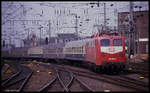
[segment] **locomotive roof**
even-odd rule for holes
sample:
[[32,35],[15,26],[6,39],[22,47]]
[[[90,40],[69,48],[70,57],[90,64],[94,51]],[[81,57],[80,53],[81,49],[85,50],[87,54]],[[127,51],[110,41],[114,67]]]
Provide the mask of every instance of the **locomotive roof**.
[[87,41],[92,40],[90,39],[85,39],[81,40],[73,41],[66,43],[65,47],[80,47],[85,45]]

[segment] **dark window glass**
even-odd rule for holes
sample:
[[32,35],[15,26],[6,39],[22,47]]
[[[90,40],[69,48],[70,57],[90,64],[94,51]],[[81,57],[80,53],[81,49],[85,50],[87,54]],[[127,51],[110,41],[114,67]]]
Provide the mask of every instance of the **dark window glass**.
[[113,41],[113,45],[116,46],[122,46],[122,40],[118,39],[116,39]]
[[102,39],[104,40],[101,40],[101,46],[109,46],[110,44],[110,40],[106,39]]

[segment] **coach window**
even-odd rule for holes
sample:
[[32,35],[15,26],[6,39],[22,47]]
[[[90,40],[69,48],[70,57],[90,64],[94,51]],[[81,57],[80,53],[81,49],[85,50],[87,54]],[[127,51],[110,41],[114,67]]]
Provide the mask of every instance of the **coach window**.
[[70,48],[66,48],[66,52],[70,52]]
[[81,46],[79,52],[82,53],[82,48]]
[[81,51],[81,47],[79,47],[79,54]]
[[104,39],[100,41],[102,47],[103,46],[110,46],[110,40],[106,39]]
[[69,53],[71,49],[69,48],[67,48],[67,52]]
[[72,47],[72,52],[74,52],[74,47]]
[[78,52],[80,52],[80,47],[78,47]]
[[79,52],[79,47],[77,47],[77,51],[75,52]]
[[75,52],[78,52],[78,47],[75,47]]
[[116,46],[122,46],[122,40],[120,39],[114,39],[113,41],[113,45]]

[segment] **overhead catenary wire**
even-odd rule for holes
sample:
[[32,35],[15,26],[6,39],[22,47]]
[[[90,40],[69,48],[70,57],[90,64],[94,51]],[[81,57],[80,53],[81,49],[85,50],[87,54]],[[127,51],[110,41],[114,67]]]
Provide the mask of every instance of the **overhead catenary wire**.
[[[91,16],[96,15],[100,15],[98,14],[94,14],[90,13],[89,9],[91,9],[92,12],[94,10],[99,8],[97,7],[96,2],[57,2],[59,3],[55,2],[40,2],[35,4],[41,4],[39,5],[49,7],[54,6],[54,8],[59,7],[58,9],[59,11],[58,10],[59,15],[58,13],[59,16],[57,17],[63,17],[58,19],[60,20],[57,21],[63,21],[60,19],[64,18],[61,14],[65,12],[64,11],[65,10],[66,10],[65,13],[67,13],[67,11],[69,12],[69,10],[71,14],[72,10],[68,9],[66,9],[66,8],[70,7],[68,8],[72,8],[71,5],[72,7],[71,3],[72,4],[76,6],[74,8],[79,9],[80,9],[82,5],[86,6],[83,8],[82,6],[82,8],[81,12],[82,11],[85,13],[87,12],[87,15],[86,16],[89,16],[86,18],[91,18],[92,20],[92,18],[96,20],[97,17],[94,18]],[[18,15],[20,14],[20,10],[18,10],[18,13],[16,9],[16,12],[14,11],[15,8],[17,9],[16,7],[14,8],[13,7],[13,11],[16,13],[13,14],[11,15],[12,12],[10,12],[10,15],[4,15],[6,19],[3,21],[6,21],[5,24],[7,21],[8,20],[15,20],[15,17],[17,20],[18,16],[20,18],[22,18],[22,15]],[[127,7],[128,9],[129,5],[130,4],[126,5],[126,3],[124,7],[124,4],[122,8],[117,8],[117,11],[119,12],[124,10],[125,7],[128,11]],[[106,11],[107,15],[106,17],[112,17],[110,16],[112,15],[108,16],[108,14],[111,14],[113,15],[114,11],[113,10],[111,11],[107,10],[109,11]],[[82,26],[78,26],[79,29],[77,30],[81,30],[81,29],[86,27],[88,25],[82,24]],[[58,31],[62,31],[64,32],[64,30],[62,30],[63,27],[62,26],[61,22],[59,22],[60,25],[58,27],[62,29],[58,29],[60,30]],[[91,22],[91,20],[86,24],[90,24],[90,25],[94,23],[93,19]],[[95,4],[93,8],[90,7],[90,3],[95,3]],[[52,28],[55,28],[55,23],[54,25],[52,22],[51,27],[53,31],[54,29]],[[24,25],[24,29],[28,28],[28,27],[25,23]],[[25,7],[25,9],[26,7],[25,12],[28,12],[27,7],[23,6],[21,7]],[[98,19],[100,20],[96,23],[101,23],[99,22],[103,19]],[[42,11],[40,12],[45,14],[45,11]],[[102,9],[103,9],[103,6],[98,7]],[[116,7],[113,6],[112,9],[115,9]],[[84,8],[88,10],[86,11],[83,11],[84,9]],[[62,6],[63,8],[65,7],[65,9],[63,10],[62,11]],[[114,20],[113,19],[113,18],[109,20],[110,21]],[[110,9],[112,8],[107,8],[106,6],[106,9]],[[25,3],[27,2],[23,2],[23,4]],[[83,15],[82,19],[84,16],[86,15]],[[111,4],[106,5],[108,6]],[[17,3],[18,2],[14,3],[17,4]],[[61,4],[61,6],[58,5]],[[50,21],[53,22],[53,20]],[[8,11],[3,11],[6,12]],[[105,13],[100,13],[103,14]],[[104,3],[103,1],[102,3]],[[28,4],[30,4],[29,2]],[[21,6],[21,4],[19,5]],[[66,5],[64,6],[62,5]],[[52,7],[51,9],[53,9]],[[69,15],[69,13],[67,14]],[[33,14],[32,16],[34,16]],[[57,24],[56,26],[57,28]],[[21,12],[22,14],[22,11]]]
[[[21,9],[22,5],[20,5],[20,7],[16,9],[7,16],[5,17],[4,18],[5,21],[2,23],[2,25],[6,23],[6,21],[7,23],[10,18],[9,17],[13,15],[19,10]],[[15,17],[14,16],[14,18],[15,18]]]
[[[3,11],[2,14],[5,14],[11,7],[13,5],[13,1],[12,3],[11,1],[9,5],[6,5],[9,7],[3,7],[3,6],[1,7],[7,9]],[[2,3],[2,5],[3,5],[3,4]],[[2,16],[3,16],[4,15],[2,15]]]

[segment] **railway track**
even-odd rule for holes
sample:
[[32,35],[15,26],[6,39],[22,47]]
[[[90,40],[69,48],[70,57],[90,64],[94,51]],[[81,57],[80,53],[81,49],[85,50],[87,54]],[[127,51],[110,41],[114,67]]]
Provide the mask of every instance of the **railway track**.
[[[138,63],[132,62],[129,61],[129,65],[132,66],[138,67],[138,68],[147,69],[149,64],[149,61],[148,60],[140,59],[143,61]],[[145,68],[145,67],[146,67],[147,68]]]
[[75,74],[86,77],[94,79],[101,81],[103,81],[109,83],[110,83],[121,86],[128,88],[129,88],[139,91],[148,91],[148,84],[145,82],[138,80],[125,76],[121,75],[123,76],[116,76],[108,75],[100,74],[92,73],[91,71],[91,73],[83,71],[79,71],[75,70],[69,68],[70,71]]
[[134,63],[130,62],[129,65],[128,69],[129,67],[130,71],[131,73],[131,71],[135,73],[140,74],[146,77],[150,77],[148,76],[149,72],[149,66],[148,68],[149,64],[148,60],[141,59],[144,61],[139,63]]
[[2,67],[1,75],[2,74],[3,74],[8,70],[10,66],[8,64],[4,64]]
[[[94,79],[101,81],[102,81],[116,85],[132,89],[136,91],[148,91],[148,85],[147,83],[140,80],[138,80],[122,75],[116,76],[108,75],[100,74],[92,72],[90,72],[80,71],[68,68],[65,67],[65,70],[67,70],[71,72],[75,75],[82,76],[82,77],[86,77]],[[64,66],[63,68],[60,64],[59,67],[61,70],[64,70]],[[128,71],[124,73],[131,73],[131,74],[135,72],[131,71],[133,72]]]
[[59,91],[67,92],[72,91],[94,91],[90,88],[78,78],[71,72],[69,70],[59,66],[59,67],[55,65],[56,68],[55,69],[57,73],[57,76],[47,84],[44,86],[39,90],[40,92],[43,91],[52,91],[55,89],[51,89],[55,87],[52,87],[59,83],[59,85],[57,85],[57,89],[59,87],[60,90],[56,90]]
[[[87,84],[83,82],[85,77],[91,79],[96,80],[100,82],[104,82],[118,86],[119,86],[123,87],[128,88],[135,91],[148,91],[148,84],[145,82],[141,80],[137,80],[129,77],[124,74],[118,75],[108,75],[91,72],[81,71],[82,70],[77,70],[70,68],[69,68],[64,65],[62,67],[62,63],[61,65],[51,64],[51,66],[46,64],[40,63],[41,66],[54,67],[55,67],[55,72],[52,73],[56,73],[56,74],[55,78],[52,79],[42,87],[41,88],[39,91],[41,92],[46,91],[58,91],[62,92],[83,91],[96,91],[92,89],[91,89],[88,84]],[[22,74],[22,78],[18,79],[8,79],[0,85],[3,85],[4,88],[3,91],[13,91],[11,90],[19,91],[23,90],[23,87],[21,89],[21,85],[22,86],[26,85],[24,84],[23,83],[25,79],[27,80],[29,80],[24,77],[23,79],[23,75]],[[18,74],[15,73],[14,76],[11,77],[18,77],[22,71],[19,72],[19,70],[18,70]],[[129,73],[131,74],[136,72],[133,71],[122,72],[124,73]],[[8,84],[12,82],[15,82],[11,84]],[[78,78],[78,77],[82,77],[83,78]],[[14,88],[11,86],[14,85]],[[22,68],[24,67],[18,66]],[[25,71],[27,71],[26,69]],[[27,78],[27,75],[26,76]],[[19,87],[16,87],[17,86]]]
[[148,64],[146,65],[132,65],[128,67],[130,68],[137,69],[138,70],[149,71]]
[[1,91],[14,92],[18,92],[22,91],[25,85],[32,74],[33,71],[29,68],[25,66],[18,64],[17,66],[19,70],[18,72],[14,74],[6,80],[1,84],[3,90]]
[[[14,66],[10,65],[12,66],[9,65],[9,67],[7,69],[5,68],[2,73],[2,77],[3,75],[2,79],[2,83],[5,82],[6,82],[6,80],[10,79],[16,76],[21,72],[21,68],[16,64],[12,65]],[[7,65],[8,65],[8,64],[7,63]]]

